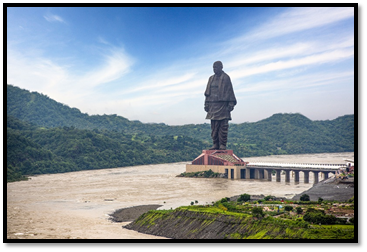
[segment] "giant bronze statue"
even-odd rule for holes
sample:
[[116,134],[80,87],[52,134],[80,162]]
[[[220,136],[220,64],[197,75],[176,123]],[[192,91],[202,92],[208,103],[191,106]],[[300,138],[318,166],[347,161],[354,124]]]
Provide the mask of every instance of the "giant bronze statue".
[[210,77],[206,88],[205,95],[205,106],[204,108],[207,113],[206,119],[210,119],[212,132],[211,136],[213,140],[213,145],[209,150],[226,150],[227,139],[228,131],[228,121],[231,120],[231,115],[230,113],[234,108],[237,102],[234,93],[232,85],[230,78],[223,70],[223,65],[221,61],[216,61],[213,65],[213,70],[215,74]]

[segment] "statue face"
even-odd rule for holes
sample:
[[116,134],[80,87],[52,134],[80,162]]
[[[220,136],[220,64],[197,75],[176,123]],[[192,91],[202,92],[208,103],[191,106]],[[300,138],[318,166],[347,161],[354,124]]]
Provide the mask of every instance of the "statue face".
[[213,66],[213,70],[215,74],[220,74],[222,71],[223,67],[219,64],[214,64]]

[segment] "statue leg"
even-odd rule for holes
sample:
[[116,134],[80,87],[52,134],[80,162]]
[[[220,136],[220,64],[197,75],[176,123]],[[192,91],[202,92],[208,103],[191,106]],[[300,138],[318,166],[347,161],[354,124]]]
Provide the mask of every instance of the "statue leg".
[[209,149],[211,150],[215,150],[219,149],[219,135],[220,121],[216,120],[211,120],[211,127],[212,131],[211,136],[213,140],[213,146]]
[[220,123],[220,125],[218,133],[220,147],[218,148],[221,150],[226,150],[227,139],[228,133],[229,123],[228,125],[228,120],[221,120]]

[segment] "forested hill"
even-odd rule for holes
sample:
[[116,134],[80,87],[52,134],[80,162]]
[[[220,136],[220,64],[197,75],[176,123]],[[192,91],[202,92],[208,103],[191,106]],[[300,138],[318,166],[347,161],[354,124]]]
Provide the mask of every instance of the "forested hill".
[[68,106],[51,99],[45,95],[35,92],[31,92],[8,84],[7,87],[7,114],[15,117],[21,120],[31,122],[37,125],[49,128],[50,127],[61,127],[65,126],[70,127],[72,126],[79,129],[101,129],[123,131],[127,133],[136,133],[143,124],[141,122],[131,121],[123,117],[115,115],[94,115],[90,116],[76,108],[71,108]]
[[[30,92],[11,85],[7,85],[7,158],[12,174],[29,174],[71,171],[81,169],[92,169],[131,165],[167,162],[188,161],[200,154],[202,150],[211,146],[211,133],[210,124],[194,124],[179,126],[170,126],[163,124],[146,124],[136,121],[130,121],[123,117],[115,115],[96,115],[90,116],[74,108],[64,105],[36,92]],[[268,155],[354,151],[354,115],[345,115],[333,120],[313,121],[300,114],[275,114],[270,117],[254,123],[230,124],[227,149],[233,149],[238,156],[242,157]]]
[[69,172],[74,171],[109,168],[139,165],[165,163],[191,160],[198,156],[205,147],[205,143],[189,137],[183,136],[151,136],[139,134],[130,135],[114,131],[100,130],[89,130],[79,129],[72,127],[65,127],[45,128],[21,121],[9,115],[7,117],[7,177],[8,181],[15,181],[24,178],[24,175],[28,175]]

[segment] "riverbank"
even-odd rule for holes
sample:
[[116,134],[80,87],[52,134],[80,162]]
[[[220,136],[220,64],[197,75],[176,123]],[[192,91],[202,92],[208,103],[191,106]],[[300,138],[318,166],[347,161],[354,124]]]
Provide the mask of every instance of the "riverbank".
[[123,208],[118,210],[111,214],[109,215],[111,216],[110,220],[114,222],[129,222],[133,221],[143,214],[151,210],[155,210],[162,206],[163,205],[139,205],[141,206],[136,206],[127,208]]
[[[264,212],[255,206],[222,202],[218,201],[212,206],[194,206],[180,207],[174,210],[150,211],[142,215],[134,221],[124,226],[125,229],[137,231],[146,234],[161,236],[174,239],[211,239],[215,240],[222,239],[294,239],[314,239],[318,240],[325,239],[331,239],[339,241],[357,242],[354,238],[354,224],[340,224],[335,217],[331,218],[327,217],[321,213],[318,215],[319,221],[324,222],[316,226],[312,224],[313,220],[303,220],[298,216],[295,213],[291,215],[283,210],[277,217],[266,216]],[[334,225],[331,229],[330,224],[335,224],[339,223],[339,225]]]
[[353,197],[355,189],[354,188],[354,179],[353,177],[346,180],[343,180],[333,177],[326,180],[319,182],[309,189],[299,194],[296,195],[291,199],[296,200],[300,200],[300,197],[304,194],[309,195],[311,201],[317,201],[320,196],[323,200],[334,201],[346,201]]
[[[339,201],[343,202],[348,200],[354,196],[354,178],[350,178],[347,180],[341,180],[334,177],[325,180],[320,182],[316,184],[308,190],[294,196],[291,200],[300,200],[300,196],[304,194],[310,195],[310,201],[318,201],[319,198],[330,201]],[[141,205],[132,207],[119,209],[110,215],[113,222],[131,222],[151,210],[156,210],[163,205]],[[261,199],[265,196],[263,195],[251,195],[251,200]],[[230,201],[237,201],[238,195],[230,197]],[[282,197],[276,200],[286,199]]]

